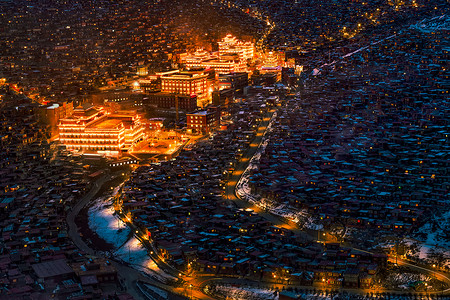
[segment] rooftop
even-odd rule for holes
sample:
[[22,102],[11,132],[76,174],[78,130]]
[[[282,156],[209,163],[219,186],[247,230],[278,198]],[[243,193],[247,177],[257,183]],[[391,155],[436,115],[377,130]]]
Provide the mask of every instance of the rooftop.
[[98,122],[96,122],[93,124],[89,126],[89,128],[96,129],[116,129],[121,126],[120,125],[122,122],[122,120],[118,119],[103,119]]
[[200,111],[196,112],[187,114],[188,115],[207,115],[208,113],[208,111]]
[[74,272],[67,264],[65,259],[59,259],[57,260],[39,263],[38,264],[32,265],[33,270],[35,271],[38,277],[43,278],[47,278],[60,276],[72,273]]

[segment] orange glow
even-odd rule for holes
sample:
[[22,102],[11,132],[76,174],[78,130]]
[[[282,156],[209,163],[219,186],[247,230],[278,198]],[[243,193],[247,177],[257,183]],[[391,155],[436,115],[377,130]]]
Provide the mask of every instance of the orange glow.
[[94,152],[108,156],[116,157],[120,156],[120,151],[125,150],[135,143],[139,140],[144,138],[144,131],[140,121],[140,116],[133,112],[122,112],[110,114],[106,113],[102,107],[80,107],[75,108],[74,113],[71,117],[60,120],[59,129],[59,141],[63,144],[70,150],[74,150],[82,152]]

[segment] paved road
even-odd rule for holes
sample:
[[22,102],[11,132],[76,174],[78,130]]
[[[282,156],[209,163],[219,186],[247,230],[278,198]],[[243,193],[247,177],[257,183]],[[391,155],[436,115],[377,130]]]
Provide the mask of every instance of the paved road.
[[[78,232],[78,228],[75,222],[75,218],[80,212],[89,202],[93,200],[94,196],[99,192],[101,188],[111,177],[109,175],[105,175],[94,183],[90,191],[80,199],[77,203],[72,209],[67,216],[66,220],[68,225],[68,233],[71,238],[76,246],[81,250],[86,253],[93,256],[98,256],[95,250],[89,247],[82,238]],[[137,291],[134,283],[142,276],[133,269],[115,262],[113,260],[112,264],[117,268],[119,276],[124,280],[124,282],[127,292],[137,299],[142,299],[141,295]]]
[[[225,197],[226,199],[235,203],[242,208],[249,208],[262,216],[267,220],[274,224],[290,230],[308,240],[316,240],[316,236],[309,235],[300,229],[296,223],[288,222],[283,218],[272,214],[265,211],[259,207],[250,203],[249,202],[238,197],[236,193],[236,186],[245,171],[249,165],[250,161],[255,154],[261,143],[265,132],[272,116],[275,110],[271,110],[266,114],[257,131],[256,137],[251,143],[250,147],[237,164],[227,184],[225,192]],[[450,286],[450,280],[449,275],[438,271],[432,268],[427,268],[415,265],[407,261],[398,259],[398,264],[429,274],[433,275],[437,278],[445,282]],[[450,288],[446,289],[447,290],[436,292],[428,292],[428,294],[442,294],[446,295],[450,294]],[[390,290],[384,290],[387,292],[397,293],[400,291]],[[364,250],[353,248],[353,249],[364,252],[372,253]],[[391,262],[395,262],[395,259],[390,259]]]
[[[75,222],[75,218],[86,205],[93,200],[95,196],[106,182],[111,179],[111,175],[105,175],[94,183],[90,191],[79,200],[68,214],[66,219],[68,226],[68,233],[76,246],[81,250],[90,255],[99,256],[96,251],[88,246],[79,234],[77,226]],[[132,268],[112,260],[112,263],[117,270],[119,275],[123,281],[123,283],[128,293],[132,295],[136,299],[142,299],[142,296],[136,287],[136,282],[139,280],[151,284],[155,284],[155,282],[150,280],[142,275],[141,273]]]
[[266,113],[257,130],[256,135],[245,154],[241,158],[237,164],[226,186],[225,195],[224,197],[229,201],[233,202],[241,208],[249,208],[259,214],[272,223],[276,225],[293,231],[304,239],[307,240],[312,240],[312,238],[298,227],[298,225],[292,222],[288,222],[283,218],[270,213],[257,206],[250,203],[242,199],[236,195],[236,186],[245,171],[249,165],[250,161],[255,154],[263,140],[263,137],[272,117],[276,110],[272,109]]
[[99,191],[104,183],[105,183],[110,179],[110,175],[105,175],[98,179],[93,185],[90,191],[81,198],[70,211],[67,216],[66,220],[68,225],[68,233],[71,238],[76,246],[83,251],[91,255],[95,255],[95,250],[91,249],[83,240],[78,232],[78,228],[75,222],[75,218],[80,212],[93,198]]
[[432,268],[428,268],[415,265],[410,262],[406,260],[401,259],[397,259],[394,257],[390,258],[389,257],[389,261],[393,263],[397,263],[398,265],[405,266],[420,272],[424,272],[431,275],[435,276],[438,279],[446,283],[449,287],[449,288],[446,289],[442,291],[430,292],[427,293],[430,294],[437,294],[450,295],[450,281],[449,275],[442,272],[436,270]]
[[[214,299],[202,292],[202,287],[207,283],[213,281],[225,283],[240,283],[252,285],[256,285],[267,288],[276,287],[282,288],[283,285],[268,282],[262,283],[244,279],[232,278],[226,278],[209,275],[205,275],[192,278],[186,278],[186,283],[181,287],[176,288],[159,283],[146,277],[140,272],[128,266],[113,261],[114,265],[123,279],[127,292],[137,299],[143,298],[136,285],[137,281],[150,284],[165,290],[197,299],[203,299],[207,300]],[[263,120],[258,128],[255,138],[247,151],[237,164],[227,184],[225,198],[243,208],[250,208],[274,224],[287,228],[298,234],[303,234],[305,238],[312,239],[308,235],[300,230],[296,224],[287,224],[284,219],[264,211],[260,208],[245,201],[236,196],[235,192],[236,186],[241,176],[248,166],[251,159],[256,152],[263,139],[264,134],[275,111],[274,109],[265,114]],[[109,176],[104,176],[97,181],[92,188],[74,207],[67,217],[67,221],[69,225],[69,234],[79,248],[89,254],[94,255],[97,253],[92,249],[81,239],[74,221],[80,211],[97,193],[105,182],[109,180]],[[399,264],[432,274],[450,284],[450,280],[446,275],[434,270],[413,265],[406,261],[399,260]],[[352,290],[351,292],[360,294],[365,291],[360,290]],[[450,289],[446,289],[443,293],[449,293]],[[437,295],[443,292],[436,292]],[[304,288],[313,288],[304,286]]]
[[[81,250],[90,255],[101,257],[102,255],[92,248],[83,240],[78,231],[78,228],[75,222],[76,217],[85,206],[93,200],[95,196],[106,182],[113,178],[109,175],[105,175],[97,180],[93,185],[90,191],[79,200],[68,214],[66,219],[68,226],[68,233],[76,246]],[[160,283],[146,276],[139,271],[125,264],[110,259],[112,265],[116,268],[120,278],[122,281],[126,291],[136,299],[146,299],[142,294],[136,284],[138,281],[144,283],[149,284],[170,292],[179,294],[183,294],[183,288],[175,288],[171,286]],[[205,295],[199,290],[193,289],[188,291],[190,296],[191,295],[196,299],[213,300],[209,296]]]

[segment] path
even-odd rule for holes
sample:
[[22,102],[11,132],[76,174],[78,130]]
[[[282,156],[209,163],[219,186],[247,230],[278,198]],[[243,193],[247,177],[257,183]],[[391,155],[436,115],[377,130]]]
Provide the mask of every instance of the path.
[[284,218],[270,213],[257,206],[250,203],[238,197],[235,191],[236,190],[236,186],[248,167],[252,158],[255,154],[263,140],[263,138],[271,119],[276,110],[273,109],[268,112],[265,115],[257,130],[256,136],[250,145],[248,150],[241,158],[237,164],[226,186],[225,195],[226,199],[233,202],[241,208],[247,208],[251,209],[265,218],[277,226],[283,227],[293,231],[307,241],[312,239],[294,223],[288,223]]
[[[250,147],[236,165],[235,169],[230,177],[226,187],[225,196],[227,200],[232,201],[242,208],[249,208],[274,224],[290,230],[306,239],[312,240],[315,239],[315,235],[310,235],[300,229],[296,223],[289,222],[280,216],[274,215],[265,211],[259,207],[248,202],[239,197],[236,192],[236,187],[239,181],[248,167],[252,158],[256,153],[263,140],[263,137],[269,123],[275,111],[276,110],[270,110],[265,116],[258,128],[256,136],[250,145]],[[398,259],[398,263],[413,269],[433,275],[440,280],[446,282],[449,286],[449,288],[443,291],[429,292],[427,294],[450,294],[450,279],[447,275],[431,268],[426,268],[412,264],[407,261]],[[363,250],[354,248],[350,246],[350,248],[367,253],[373,253]],[[385,290],[385,292],[399,293],[399,291],[393,290]],[[392,258],[388,259],[392,262]]]
[[68,233],[71,238],[76,246],[80,249],[86,253],[90,255],[95,255],[95,250],[91,249],[83,240],[78,232],[78,228],[75,222],[75,218],[80,212],[93,198],[100,190],[104,183],[105,183],[111,178],[110,175],[104,175],[93,183],[91,190],[80,199],[70,211],[67,216],[66,220],[68,225]]
[[[111,175],[105,175],[94,182],[90,191],[81,198],[69,212],[66,219],[68,226],[68,233],[73,242],[79,249],[88,254],[94,256],[98,256],[95,250],[89,247],[82,238],[78,232],[78,228],[75,222],[75,218],[80,212],[95,196],[106,182],[111,179]],[[128,293],[136,299],[142,299],[142,296],[136,287],[136,282],[139,280],[150,284],[154,284],[156,283],[146,278],[138,271],[132,268],[114,261],[111,261],[113,265],[117,270],[120,277],[122,279]]]

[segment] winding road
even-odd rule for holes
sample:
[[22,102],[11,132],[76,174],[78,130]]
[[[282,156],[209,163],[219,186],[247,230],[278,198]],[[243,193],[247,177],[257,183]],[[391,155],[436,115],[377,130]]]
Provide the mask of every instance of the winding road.
[[[75,222],[75,218],[88,203],[93,200],[95,196],[106,182],[111,179],[111,175],[104,175],[93,183],[91,190],[81,198],[69,212],[66,219],[68,226],[68,234],[76,246],[82,251],[93,256],[98,256],[96,250],[90,248],[82,238],[78,232],[78,228]],[[137,299],[141,299],[141,295],[136,291],[135,282],[142,279],[142,274],[131,268],[113,261],[112,263],[117,270],[119,275],[125,281],[123,281],[128,293]]]
[[[204,299],[206,300],[215,299],[203,293],[202,287],[209,282],[234,283],[242,282],[249,285],[253,284],[268,287],[282,286],[275,283],[267,283],[255,282],[245,279],[219,277],[211,275],[187,276],[183,276],[186,283],[181,287],[175,287],[159,283],[145,276],[140,272],[131,267],[115,261],[111,261],[117,270],[128,293],[137,299],[144,298],[136,283],[139,282],[149,284],[173,293],[184,295],[197,299]],[[263,141],[263,137],[271,120],[276,110],[272,109],[266,112],[258,128],[254,139],[245,153],[236,164],[232,173],[226,186],[224,197],[229,201],[234,203],[241,208],[247,208],[251,209],[266,219],[274,224],[288,229],[308,240],[314,240],[314,237],[304,232],[294,223],[287,223],[285,219],[280,216],[272,214],[240,198],[236,193],[236,186],[246,170],[249,166],[251,160],[257,151]],[[79,233],[75,222],[75,218],[80,212],[95,196],[100,190],[103,185],[111,179],[111,175],[104,175],[93,184],[91,190],[84,196],[80,200],[67,215],[68,233],[78,248],[90,255],[101,256],[97,252],[88,245],[83,240]],[[432,275],[450,285],[450,278],[445,274],[430,268],[426,268],[412,264],[404,260],[398,259],[398,264]],[[428,294],[441,294],[446,295],[450,294],[450,288],[437,292],[428,292]],[[356,293],[361,293],[365,291],[353,290],[347,290]],[[389,292],[398,293],[398,291],[385,291],[383,292]],[[390,262],[395,261],[395,258],[390,258]],[[367,251],[359,249],[354,249],[360,251],[367,252]],[[168,268],[164,263],[163,269]],[[172,268],[170,273],[174,273]],[[303,288],[312,288],[304,286]]]
[[[90,247],[81,237],[75,222],[76,217],[85,206],[92,201],[105,183],[112,179],[112,175],[104,175],[92,184],[92,189],[78,201],[69,212],[66,218],[68,226],[68,234],[76,246],[82,251],[89,255],[100,257],[104,256],[103,255]],[[178,292],[171,286],[165,285],[151,279],[142,274],[141,272],[125,264],[110,259],[111,263],[115,267],[124,287],[125,287],[126,291],[136,299],[145,299],[137,285],[137,282],[146,283],[171,292]],[[211,299],[209,298],[201,298],[204,299]]]
[[68,225],[68,233],[71,238],[76,246],[81,250],[90,255],[96,255],[96,251],[90,248],[83,240],[78,231],[78,228],[75,222],[75,218],[80,212],[94,197],[100,190],[103,185],[111,178],[110,175],[104,175],[92,184],[91,190],[80,199],[72,208],[69,212],[66,218],[66,221]]
[[[267,113],[259,127],[256,135],[245,155],[243,155],[237,164],[226,186],[225,197],[227,200],[232,201],[242,208],[249,208],[259,214],[267,220],[278,226],[288,229],[308,240],[317,240],[315,235],[308,234],[299,228],[298,225],[292,222],[288,222],[283,217],[270,213],[255,205],[241,198],[236,192],[236,187],[247,169],[253,156],[255,155],[263,140],[264,134],[271,119],[276,110],[273,109]],[[449,287],[445,290],[441,291],[427,292],[428,295],[432,294],[443,295],[450,295],[450,281],[449,275],[432,268],[428,268],[416,265],[406,260],[391,258],[388,260],[393,263],[397,261],[398,264],[414,270],[427,273],[446,283]],[[361,249],[357,249],[350,246],[352,249],[363,252],[372,253]],[[383,290],[386,292],[399,293],[399,291],[391,290]],[[418,293],[422,295],[426,293]]]

